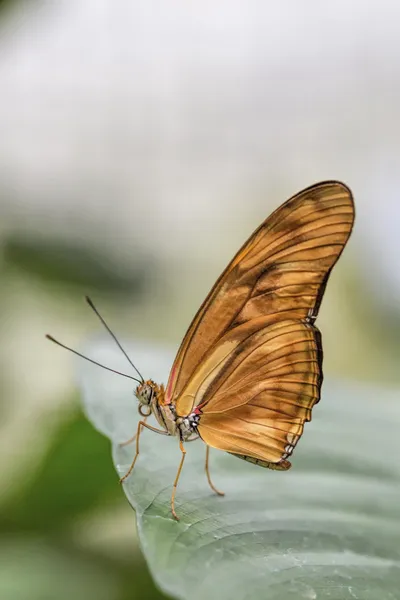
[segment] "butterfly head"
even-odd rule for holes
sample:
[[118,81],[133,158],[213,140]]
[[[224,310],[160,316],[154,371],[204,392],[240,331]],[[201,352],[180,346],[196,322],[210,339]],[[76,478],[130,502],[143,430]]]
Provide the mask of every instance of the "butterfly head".
[[[158,399],[159,386],[155,382],[151,380],[147,380],[137,386],[135,392],[134,392],[139,402],[139,412],[143,415],[147,414],[150,415],[152,411],[152,403]],[[142,412],[142,407],[148,407],[147,411]]]

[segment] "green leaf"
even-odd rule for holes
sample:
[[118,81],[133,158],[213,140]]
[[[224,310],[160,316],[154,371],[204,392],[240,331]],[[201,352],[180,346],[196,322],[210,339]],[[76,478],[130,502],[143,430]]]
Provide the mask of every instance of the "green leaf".
[[[175,523],[170,514],[170,494],[180,457],[177,439],[168,438],[145,430],[141,438],[141,453],[133,474],[124,486],[127,497],[135,509],[142,548],[156,582],[166,592],[177,598],[247,600],[255,598],[279,599],[394,600],[399,597],[400,569],[400,473],[398,433],[400,424],[400,407],[397,393],[349,384],[343,385],[325,382],[321,402],[314,410],[312,423],[306,425],[304,436],[296,449],[291,472],[275,472],[255,466],[218,451],[212,451],[211,472],[215,484],[226,492],[226,498],[216,497],[209,488],[204,473],[205,446],[199,441],[187,445],[187,457],[178,488],[176,507],[181,520]],[[134,444],[123,448],[117,444],[134,434],[137,421],[137,405],[129,381],[81,363],[81,379],[86,412],[95,426],[113,440],[113,457],[119,475],[126,473],[134,453]],[[128,348],[145,377],[166,382],[173,357],[172,353],[142,344]],[[126,368],[121,357],[104,344],[90,349],[90,355],[113,368]]]

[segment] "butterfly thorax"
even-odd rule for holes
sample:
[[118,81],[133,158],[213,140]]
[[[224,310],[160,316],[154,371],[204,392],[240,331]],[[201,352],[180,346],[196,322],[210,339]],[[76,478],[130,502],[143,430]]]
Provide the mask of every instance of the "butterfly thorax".
[[195,410],[187,416],[181,417],[176,417],[176,425],[178,429],[178,434],[183,441],[187,441],[192,439],[196,439],[199,435],[197,428],[200,420],[200,411]]
[[[171,436],[177,436],[183,441],[198,435],[197,431],[197,427],[200,417],[200,411],[196,410],[186,416],[177,416],[175,405],[172,401],[169,403],[165,402],[165,389],[163,384],[159,385],[150,379],[140,384],[136,389],[135,394],[139,401],[139,412],[143,415],[149,416],[152,413],[161,427]],[[143,412],[142,407],[148,407],[148,411]]]
[[159,424],[172,436],[178,436],[183,442],[198,437],[197,427],[200,417],[200,413],[195,411],[186,416],[178,416],[176,412],[175,403],[161,403],[155,398],[152,404],[152,411]]
[[178,434],[177,428],[175,407],[171,404],[166,404],[159,401],[159,400],[156,396],[151,404],[152,411],[156,419],[162,428],[166,430],[170,434],[168,435],[174,436]]

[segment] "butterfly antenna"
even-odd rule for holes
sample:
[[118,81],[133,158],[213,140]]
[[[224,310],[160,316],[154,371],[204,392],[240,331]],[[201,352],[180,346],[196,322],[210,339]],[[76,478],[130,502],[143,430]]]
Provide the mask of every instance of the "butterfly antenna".
[[122,376],[133,380],[140,384],[143,383],[134,377],[118,371],[108,367],[100,363],[89,358],[75,350],[63,344],[47,333],[46,338],[63,348],[68,350],[78,356],[94,364],[107,370]]
[[119,348],[127,359],[133,368],[137,373],[141,379],[141,383],[144,383],[144,378],[133,363],[127,353],[124,349],[115,335],[107,324],[104,319],[99,312],[92,301],[88,296],[85,296],[86,301],[90,307],[95,313],[114,340]]

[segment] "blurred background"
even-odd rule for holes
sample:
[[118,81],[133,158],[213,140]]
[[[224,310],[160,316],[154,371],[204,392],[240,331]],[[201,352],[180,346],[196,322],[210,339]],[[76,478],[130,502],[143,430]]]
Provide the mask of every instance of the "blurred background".
[[301,189],[323,179],[341,179],[353,189],[358,215],[353,237],[331,279],[318,321],[324,335],[325,375],[388,387],[399,386],[400,306],[400,200],[400,70],[399,3],[393,0],[322,3],[317,0],[279,2],[225,0],[196,2],[186,0],[113,2],[109,0],[4,0],[0,2],[0,377],[0,597],[6,600],[159,598],[137,547],[133,516],[112,466],[108,441],[95,432],[80,412],[71,356],[44,340],[46,332],[77,348],[101,328],[81,297],[89,293],[119,336],[178,346],[193,315],[218,275],[245,239],[276,206]]

